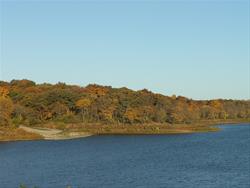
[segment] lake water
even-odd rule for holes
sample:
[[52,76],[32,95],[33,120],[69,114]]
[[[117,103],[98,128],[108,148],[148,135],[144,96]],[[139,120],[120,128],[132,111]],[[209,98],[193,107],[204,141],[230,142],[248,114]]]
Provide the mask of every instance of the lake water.
[[133,136],[94,136],[80,139],[59,141],[25,141],[0,143],[0,188],[16,188],[22,183],[26,184],[29,188],[36,185],[40,188],[66,188],[68,184],[73,188],[132,188],[136,187],[141,188],[209,188],[250,188],[250,124],[246,125],[221,126],[222,131],[214,133],[208,133],[173,135]]

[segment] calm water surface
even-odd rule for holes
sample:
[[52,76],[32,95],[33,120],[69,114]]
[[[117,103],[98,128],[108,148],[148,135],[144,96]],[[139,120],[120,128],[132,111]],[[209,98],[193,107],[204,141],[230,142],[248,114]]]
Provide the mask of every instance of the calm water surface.
[[67,184],[74,188],[118,188],[122,187],[127,188],[131,188],[135,187],[142,188],[146,187],[151,188],[197,188],[250,188],[250,124],[246,125],[221,126],[222,131],[215,133],[209,133],[178,135],[130,136],[96,136],[74,140],[60,141],[28,141],[0,143],[0,188],[13,188],[18,187],[20,183],[24,183],[30,187],[35,185],[41,188],[66,188]]

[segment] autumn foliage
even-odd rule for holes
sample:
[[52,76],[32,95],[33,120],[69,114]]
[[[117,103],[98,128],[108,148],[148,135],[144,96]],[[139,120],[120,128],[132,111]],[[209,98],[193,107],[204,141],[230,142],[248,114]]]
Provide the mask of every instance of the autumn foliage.
[[140,91],[135,91],[125,88],[115,88],[102,86],[93,84],[86,87],[82,87],[60,83],[54,85],[45,83],[43,84],[36,84],[35,82],[27,80],[14,80],[10,82],[0,81],[0,126],[6,126],[12,124],[23,124],[30,125],[52,121],[68,123],[92,123],[115,124],[124,124],[163,123],[170,123],[168,124],[184,123],[189,124],[193,122],[198,122],[202,120],[210,120],[245,119],[250,118],[250,100],[221,100],[223,99],[198,101],[179,96],[172,96],[170,97],[153,93],[145,89]]

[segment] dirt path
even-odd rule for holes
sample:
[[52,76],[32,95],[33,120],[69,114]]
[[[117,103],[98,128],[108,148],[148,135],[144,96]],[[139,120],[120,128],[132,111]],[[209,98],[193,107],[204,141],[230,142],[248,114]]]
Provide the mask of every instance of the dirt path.
[[61,140],[68,139],[79,138],[91,136],[91,134],[90,133],[82,132],[65,132],[61,130],[55,129],[44,128],[36,127],[33,128],[24,126],[20,126],[19,128],[20,128],[26,131],[26,132],[35,133],[41,135],[46,140]]

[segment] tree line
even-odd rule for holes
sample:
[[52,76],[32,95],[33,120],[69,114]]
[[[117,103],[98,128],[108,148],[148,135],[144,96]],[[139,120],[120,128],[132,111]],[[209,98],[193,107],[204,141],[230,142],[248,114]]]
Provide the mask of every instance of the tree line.
[[115,124],[129,124],[160,123],[167,123],[171,124],[184,123],[188,124],[204,120],[246,119],[250,117],[250,100],[225,100],[221,99],[211,100],[194,100],[181,96],[167,96],[153,93],[147,90],[134,91],[127,88],[113,88],[109,86],[102,86],[93,84],[83,87],[72,85],[66,85],[65,83],[49,84],[48,83],[38,84],[32,81],[23,79],[25,80],[13,80],[9,82],[0,81],[0,125],[4,126],[24,124],[29,125],[41,124],[51,121],[55,122],[74,123],[92,123]]

